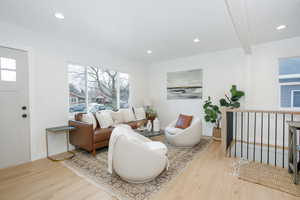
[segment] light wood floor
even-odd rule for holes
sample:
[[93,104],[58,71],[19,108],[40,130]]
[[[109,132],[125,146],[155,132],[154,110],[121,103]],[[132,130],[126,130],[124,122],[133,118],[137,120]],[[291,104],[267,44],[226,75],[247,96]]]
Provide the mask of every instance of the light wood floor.
[[[220,144],[214,141],[204,153],[196,157],[188,166],[185,171],[174,179],[158,193],[154,196],[153,200],[181,200],[185,199],[190,200],[220,200],[279,200],[293,200],[300,199],[281,192],[258,185],[242,181],[237,178],[230,175],[233,159],[223,157],[220,152]],[[23,200],[34,199],[38,200],[59,199],[67,200],[69,199],[76,200],[81,199],[96,200],[112,200],[114,198],[96,186],[79,177],[59,163],[53,162],[46,159],[36,161],[15,167],[0,170],[0,200]]]

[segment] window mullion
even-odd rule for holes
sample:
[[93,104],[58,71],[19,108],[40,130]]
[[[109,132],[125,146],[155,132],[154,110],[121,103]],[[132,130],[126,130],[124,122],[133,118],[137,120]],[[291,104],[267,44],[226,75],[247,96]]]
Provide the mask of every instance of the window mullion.
[[117,89],[116,87],[117,93],[117,109],[120,109],[120,74],[121,73],[117,72],[117,84],[116,85]]
[[86,93],[85,96],[86,102],[85,100],[86,108],[86,112],[88,112],[88,69],[86,68],[88,68],[86,65],[85,70],[85,89]]

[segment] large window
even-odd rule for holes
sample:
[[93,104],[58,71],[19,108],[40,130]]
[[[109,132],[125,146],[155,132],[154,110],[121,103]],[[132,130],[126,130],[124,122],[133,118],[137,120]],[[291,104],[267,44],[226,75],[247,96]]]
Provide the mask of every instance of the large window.
[[281,94],[280,99],[280,103],[282,108],[300,109],[300,57],[295,57],[293,58],[284,58],[279,60],[279,74],[280,94]]
[[129,76],[128,74],[102,68],[98,67],[87,67],[75,65],[68,65],[69,77],[69,93],[70,113],[79,112],[96,112],[96,111],[109,109],[112,110],[120,108],[128,108],[129,90]]

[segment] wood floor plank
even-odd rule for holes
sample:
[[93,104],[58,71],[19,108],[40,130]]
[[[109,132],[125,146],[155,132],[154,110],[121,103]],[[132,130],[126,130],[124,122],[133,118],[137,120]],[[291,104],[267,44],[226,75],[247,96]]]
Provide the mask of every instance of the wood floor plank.
[[[272,200],[300,200],[298,198],[282,192],[251,183],[240,180],[236,177],[231,175],[233,160],[232,158],[223,158],[220,143],[214,142],[203,152],[196,156],[194,160],[189,163],[185,170],[170,182],[159,192],[153,196],[153,200],[183,200],[181,199],[196,200],[202,199],[209,200],[214,200],[218,199],[227,200],[251,200],[255,199]],[[0,200],[65,200],[69,199],[76,200],[115,200],[117,199],[100,188],[73,173],[72,171],[65,167],[60,163],[50,161],[46,159],[36,161],[13,167],[0,170]]]

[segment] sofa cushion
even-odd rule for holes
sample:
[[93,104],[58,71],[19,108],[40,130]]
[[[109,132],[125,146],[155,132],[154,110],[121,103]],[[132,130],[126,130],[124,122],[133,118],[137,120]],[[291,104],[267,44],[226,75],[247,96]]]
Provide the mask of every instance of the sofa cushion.
[[134,121],[136,120],[133,112],[132,108],[127,108],[129,109],[120,109],[120,112],[122,112],[123,118],[123,122],[129,122]]
[[134,108],[136,120],[139,120],[146,119],[146,114],[144,108],[140,107],[142,108]]
[[111,114],[113,120],[115,125],[118,124],[123,123],[124,122],[122,110],[121,112],[120,110],[116,112],[112,111]]
[[96,116],[101,128],[108,128],[113,126],[114,124],[111,114],[111,111],[99,111],[101,112],[97,112],[96,115]]
[[97,126],[97,122],[93,114],[91,113],[83,113],[81,116],[81,120],[79,121],[85,122],[89,124],[92,124],[93,125],[93,129],[95,130]]
[[178,128],[185,129],[189,127],[192,121],[193,117],[194,116],[191,116],[180,114],[176,123],[175,128]]
[[95,133],[95,142],[101,142],[99,141],[109,140],[110,136],[112,132],[113,128],[97,128],[94,133]]

